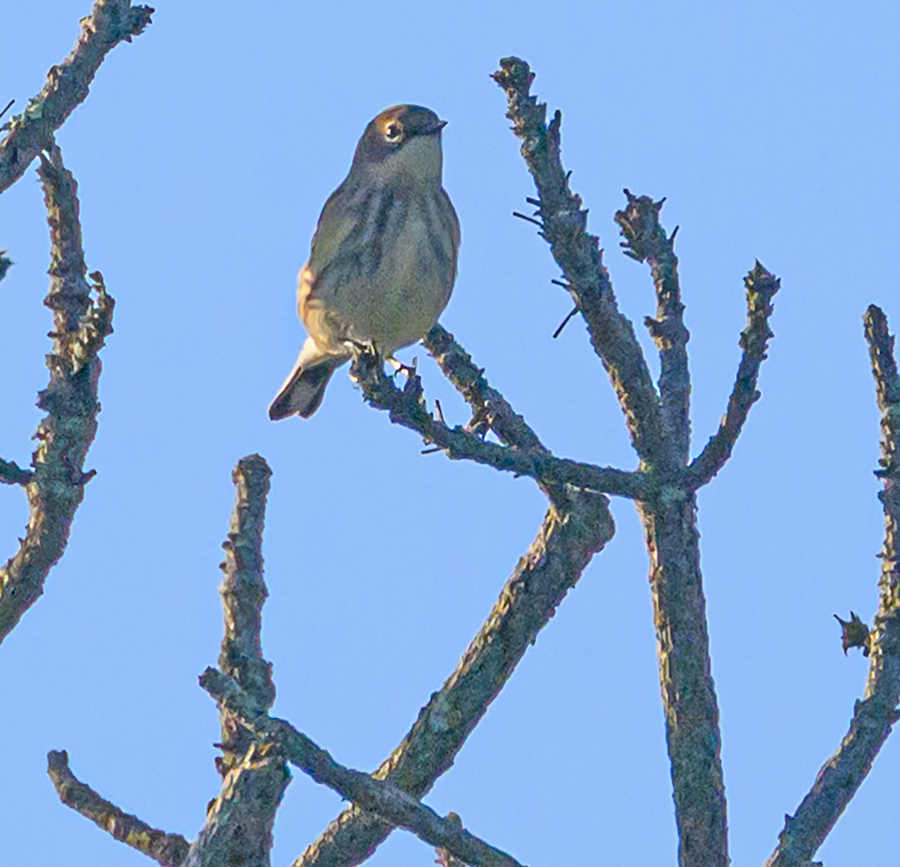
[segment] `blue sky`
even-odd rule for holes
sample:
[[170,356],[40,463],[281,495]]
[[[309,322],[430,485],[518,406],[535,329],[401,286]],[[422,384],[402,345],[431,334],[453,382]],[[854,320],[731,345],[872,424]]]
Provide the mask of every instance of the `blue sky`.
[[[265,412],[304,338],[294,311],[294,281],[324,199],[344,177],[364,124],[384,107],[401,101],[428,105],[445,118],[445,183],[463,222],[459,279],[442,321],[558,455],[630,468],[636,463],[611,389],[578,320],[550,339],[570,306],[545,243],[512,214],[534,192],[506,118],[504,95],[488,77],[502,55],[522,55],[537,72],[535,93],[563,112],[563,159],[600,235],[621,307],[638,325],[654,305],[648,269],[620,255],[613,213],[625,203],[622,188],[668,200],[661,216],[677,240],[691,354],[695,454],[719,423],[739,357],[737,342],[745,317],[743,277],[757,259],[782,278],[758,403],[728,467],[701,493],[699,523],[735,865],[762,863],[818,770],[843,737],[868,667],[857,653],[844,658],[833,613],[874,613],[883,519],[877,499],[878,418],[860,317],[869,303],[879,303],[900,329],[895,267],[899,193],[897,4],[703,3],[422,4],[409,2],[297,4],[161,3],[148,31],[112,53],[58,139],[80,186],[86,255],[117,301],[113,334],[103,352],[100,429],[87,466],[96,468],[64,557],[48,579],[45,595],[0,648],[0,682],[8,744],[0,761],[0,826],[9,863],[121,865],[149,863],[59,803],[44,771],[47,750],[68,748],[74,772],[128,812],[192,839],[219,784],[213,765],[218,714],[195,680],[217,657],[221,631],[217,568],[233,498],[230,469],[243,454],[261,452],[274,468],[265,542],[267,585],[263,641],[279,689],[275,709],[349,766],[370,770],[389,753],[454,666],[543,518],[545,502],[532,483],[421,452],[420,440],[368,407],[341,372],[313,420],[270,423]],[[583,576],[427,802],[526,864],[677,863],[644,546],[632,505],[614,501],[617,536]],[[39,416],[34,395],[46,384],[48,239],[40,190],[33,170],[0,198],[0,244],[16,263],[0,287],[7,325],[0,350],[0,456],[27,465]],[[19,112],[74,43],[88,0],[46,0],[5,9],[0,96]],[[893,739],[818,857],[830,865],[857,864],[894,842],[900,745]],[[289,864],[337,812],[340,800],[297,772],[278,817],[273,864]],[[404,867],[431,864],[433,853],[411,836],[396,832],[370,863]],[[414,348],[429,398],[438,397],[453,424],[469,418],[422,348]],[[27,513],[20,491],[0,490],[0,539],[11,557]]]

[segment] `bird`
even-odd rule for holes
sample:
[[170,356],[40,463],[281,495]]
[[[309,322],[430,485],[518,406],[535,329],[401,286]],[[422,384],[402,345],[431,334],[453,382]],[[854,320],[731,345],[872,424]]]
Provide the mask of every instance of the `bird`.
[[384,110],[369,123],[359,141],[348,176],[326,201],[312,240],[309,258],[299,273],[297,295],[299,317],[308,333],[296,362],[269,409],[269,417],[275,421],[295,414],[308,419],[320,407],[326,387],[336,369],[350,360],[355,347],[370,347],[389,360],[397,350],[417,342],[433,327],[449,301],[457,271],[460,230],[458,216],[442,184],[442,154],[441,133],[446,124],[432,109],[403,103]]

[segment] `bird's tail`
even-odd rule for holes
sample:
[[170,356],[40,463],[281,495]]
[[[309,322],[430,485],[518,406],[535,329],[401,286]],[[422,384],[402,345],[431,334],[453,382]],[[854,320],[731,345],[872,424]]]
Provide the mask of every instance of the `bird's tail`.
[[346,357],[323,354],[309,345],[305,345],[285,382],[269,408],[269,417],[273,420],[280,420],[296,413],[305,419],[311,417],[321,404],[326,387],[336,369],[347,361]]

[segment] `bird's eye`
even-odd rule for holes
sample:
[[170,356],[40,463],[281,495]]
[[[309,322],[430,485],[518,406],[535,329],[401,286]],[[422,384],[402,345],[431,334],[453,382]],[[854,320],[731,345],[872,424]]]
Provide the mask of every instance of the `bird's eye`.
[[384,134],[386,141],[393,143],[399,142],[402,136],[402,127],[397,123],[390,123],[385,127]]

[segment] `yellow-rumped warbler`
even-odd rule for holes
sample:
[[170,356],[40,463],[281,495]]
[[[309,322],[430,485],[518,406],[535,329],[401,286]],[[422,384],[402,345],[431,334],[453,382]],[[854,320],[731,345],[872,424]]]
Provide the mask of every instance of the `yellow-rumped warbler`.
[[432,111],[421,106],[403,105],[388,108],[371,121],[358,144],[349,175],[325,203],[312,241],[310,258],[299,274],[298,313],[309,334],[295,365],[268,411],[273,421],[296,413],[307,419],[318,409],[333,371],[351,358],[353,345],[371,345],[384,357],[421,339],[434,324],[448,302],[455,278],[460,235],[457,215],[442,185],[441,131],[446,124]]

